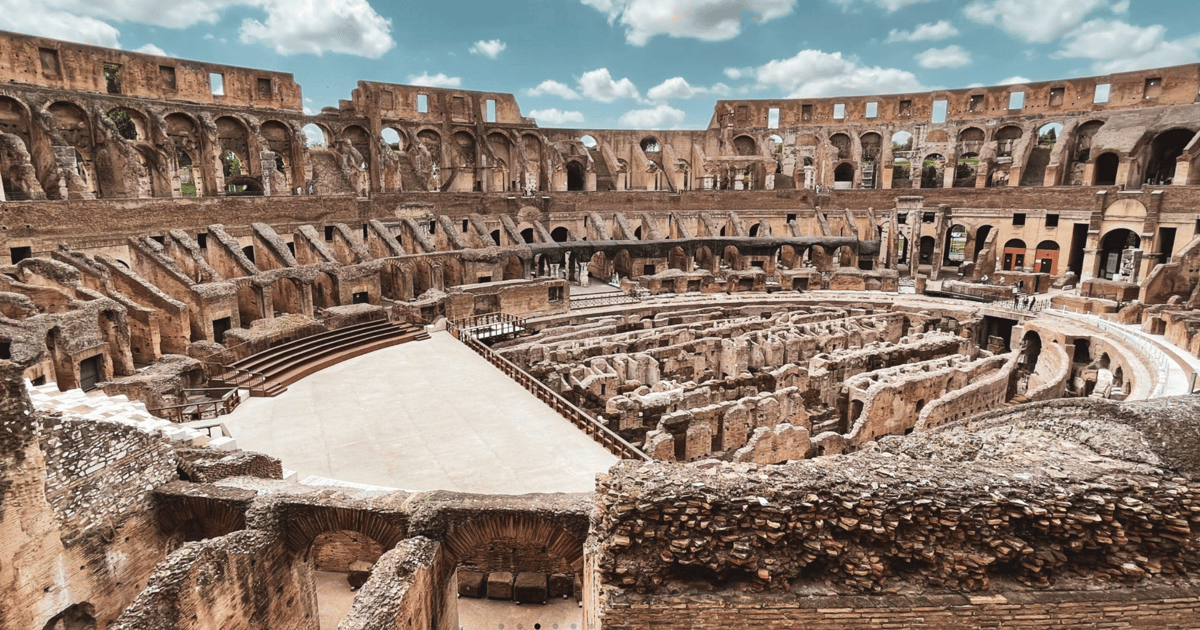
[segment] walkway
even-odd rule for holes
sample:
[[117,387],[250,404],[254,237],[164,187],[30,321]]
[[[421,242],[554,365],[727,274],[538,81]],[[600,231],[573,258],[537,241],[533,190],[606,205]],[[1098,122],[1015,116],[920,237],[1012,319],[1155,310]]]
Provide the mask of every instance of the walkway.
[[1194,372],[1200,371],[1200,362],[1187,351],[1168,342],[1162,336],[1146,334],[1138,324],[1121,324],[1105,319],[1093,314],[1082,314],[1056,309],[1048,312],[1058,315],[1083,321],[1121,337],[1124,342],[1148,360],[1148,367],[1155,371],[1155,386],[1147,398],[1184,395],[1189,394]]
[[251,398],[223,420],[241,448],[267,453],[282,459],[285,468],[297,470],[301,478],[316,476],[384,487],[420,491],[440,489],[474,493],[517,494],[540,492],[592,492],[595,475],[616,463],[616,458],[478,355],[445,332],[437,332],[430,340],[381,350],[339,364],[298,381],[277,398]]

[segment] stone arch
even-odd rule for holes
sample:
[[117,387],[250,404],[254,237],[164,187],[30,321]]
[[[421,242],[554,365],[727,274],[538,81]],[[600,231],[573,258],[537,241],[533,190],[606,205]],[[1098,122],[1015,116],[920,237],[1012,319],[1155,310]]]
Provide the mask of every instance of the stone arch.
[[593,136],[589,134],[585,134],[579,138],[580,142],[585,148],[590,149],[598,147],[599,143],[597,139]]
[[275,120],[267,120],[260,126],[260,135],[266,148],[275,154],[275,169],[271,176],[273,196],[292,191],[292,182],[303,181],[304,175],[299,163],[294,154],[293,140],[294,134],[292,129],[288,124]]
[[1019,126],[1013,125],[1007,125],[997,130],[994,137],[997,145],[997,157],[1002,158],[1012,158],[1016,143],[1023,135],[1023,131]]
[[527,228],[524,228],[520,233],[522,240],[525,244],[532,244],[536,242],[535,233],[534,229],[531,227]]
[[852,141],[849,135],[842,133],[837,133],[830,136],[829,143],[835,148],[835,159],[840,160],[849,160],[852,156]]
[[1097,157],[1094,165],[1093,180],[1092,184],[1098,186],[1111,186],[1116,184],[1119,169],[1121,160],[1118,154],[1114,152],[1105,152]]
[[1052,121],[1044,124],[1039,127],[1037,132],[1038,144],[1039,147],[1052,147],[1056,145],[1061,136],[1065,126],[1061,122]]
[[1168,185],[1174,183],[1177,161],[1196,134],[1193,130],[1185,128],[1172,128],[1156,135],[1149,147],[1146,172],[1143,178],[1143,183],[1153,185]]
[[925,137],[925,142],[931,144],[943,144],[949,142],[950,138],[946,130],[940,129],[935,129],[928,132]]
[[588,272],[590,276],[604,280],[606,283],[611,277],[613,272],[606,253],[602,251],[597,251],[591,257],[588,264]]
[[503,280],[518,280],[525,278],[524,264],[520,257],[514,254],[509,256],[503,269]]
[[921,181],[921,188],[942,188],[944,185],[944,171],[946,163],[946,159],[943,155],[936,153],[931,153],[922,160]]
[[788,269],[796,269],[797,255],[794,247],[790,245],[783,245],[776,253],[775,258],[777,262],[777,266],[781,266]]
[[567,242],[572,240],[571,234],[568,228],[564,226],[560,226],[551,230],[551,237],[554,242]]
[[657,138],[653,136],[647,136],[640,141],[639,146],[644,153],[656,153],[661,151],[659,142]]
[[953,224],[947,231],[944,239],[943,256],[942,264],[945,266],[959,266],[966,258],[966,245],[968,238],[968,232],[966,227],[960,224]]
[[375,541],[385,549],[390,549],[405,537],[405,528],[402,516],[391,513],[384,513],[380,511],[318,506],[295,506],[282,522],[286,525],[285,540],[287,548],[293,553],[308,552],[314,540],[323,533],[342,531],[356,532]]
[[972,126],[963,129],[958,135],[958,154],[972,153],[977,154],[981,152],[986,139],[986,134],[981,128]]
[[348,574],[355,571],[366,571],[366,567],[373,566],[385,551],[382,545],[372,537],[354,530],[331,530],[316,534],[306,551],[306,559],[311,562],[314,570]]
[[973,152],[960,154],[955,167],[955,175],[953,183],[953,188],[968,188],[975,187],[979,163],[979,155]]
[[288,277],[281,277],[270,283],[270,291],[272,310],[275,316],[285,313],[301,315],[305,314],[302,302],[302,292],[295,279]]
[[1027,246],[1023,240],[1015,238],[1007,241],[1004,246],[1002,258],[1002,269],[1006,271],[1021,271],[1024,269]]
[[43,626],[43,630],[96,630],[97,626],[94,606],[86,602],[71,605],[51,619]]
[[1044,240],[1038,244],[1035,250],[1034,269],[1035,272],[1056,275],[1058,267],[1058,259],[1060,248],[1059,244],[1053,240]]
[[1093,140],[1105,123],[1099,120],[1090,120],[1076,127],[1071,143],[1068,149],[1069,167],[1065,177],[1065,183],[1072,185],[1090,185],[1093,183],[1085,180],[1086,164],[1092,159]]
[[431,266],[426,260],[418,260],[414,262],[411,273],[411,285],[413,289],[414,298],[418,298],[423,295],[434,287],[433,271]]
[[936,239],[930,235],[921,235],[918,250],[918,265],[931,265],[936,252]]
[[741,135],[734,138],[733,144],[736,156],[753,156],[757,154],[757,145],[754,139],[748,135]]
[[381,130],[380,137],[384,144],[391,148],[394,151],[402,153],[406,151],[409,143],[407,135],[401,127],[394,125],[384,125]]
[[[562,527],[536,515],[524,513],[506,514],[489,514],[471,519],[447,532],[442,542],[442,550],[453,564],[467,568],[497,570],[506,569],[513,573],[525,571],[581,574],[584,566],[583,541]],[[507,554],[511,566],[505,567],[496,566],[494,556],[488,552],[497,545],[506,551],[515,548],[518,552]]]
[[145,114],[137,110],[125,107],[116,107],[108,111],[106,115],[116,128],[119,135],[124,139],[130,141],[147,141],[148,135],[149,121]]
[[[187,496],[166,498],[156,511],[160,531],[169,538],[178,538],[185,542],[193,542],[222,536],[245,528],[245,512],[238,505],[220,501]],[[181,468],[179,475],[185,481],[192,481]]]
[[311,148],[322,147],[329,147],[332,143],[333,135],[330,129],[325,125],[314,122],[309,122],[303,128],[307,147]]
[[1138,249],[1141,245],[1141,239],[1137,232],[1125,228],[1119,228],[1108,231],[1101,239],[1098,260],[1100,269],[1096,276],[1112,279],[1119,275],[1122,252],[1127,249]]
[[682,247],[674,246],[668,253],[668,268],[688,272],[692,271],[687,254]]
[[616,275],[621,278],[628,278],[633,277],[632,258],[627,250],[622,249],[615,254],[613,262],[613,270]]
[[695,262],[698,268],[714,273],[718,270],[719,263],[712,251],[708,246],[701,246],[696,249],[695,254]]
[[586,190],[586,168],[578,160],[572,160],[566,163],[567,191],[582,191]]
[[340,305],[340,297],[338,289],[338,283],[336,277],[326,272],[320,272],[314,279],[312,287],[314,305],[318,308],[332,308]]
[[748,236],[752,237],[756,237],[760,235],[760,232],[762,225],[761,223],[754,223],[748,231]]
[[990,225],[983,225],[977,228],[974,243],[974,249],[972,253],[971,259],[975,260],[979,255],[985,246],[988,237],[994,229],[994,227]]
[[527,192],[542,191],[546,189],[546,184],[543,172],[543,141],[538,135],[531,133],[525,133],[520,137],[524,152],[526,181],[522,183],[522,188],[527,190]]
[[518,189],[517,182],[513,180],[513,176],[510,170],[511,165],[515,163],[513,155],[513,145],[508,135],[498,132],[492,132],[485,137],[495,161],[491,170],[492,179],[489,189],[495,191],[506,191]]
[[739,249],[733,245],[727,245],[722,252],[721,259],[723,263],[733,270],[741,270],[742,256]]
[[364,127],[357,125],[349,125],[342,130],[339,136],[339,140],[348,142],[361,155],[362,161],[355,165],[365,171],[370,169],[370,156],[371,136]]
[[834,188],[840,189],[843,188],[847,189],[853,187],[855,170],[854,165],[849,162],[842,162],[835,167],[834,172]]
[[90,118],[84,109],[75,103],[67,101],[60,101],[50,104],[47,109],[53,118],[55,126],[63,140],[75,149],[75,168],[64,173],[71,194],[89,196],[100,197],[99,180],[95,165],[95,148]]

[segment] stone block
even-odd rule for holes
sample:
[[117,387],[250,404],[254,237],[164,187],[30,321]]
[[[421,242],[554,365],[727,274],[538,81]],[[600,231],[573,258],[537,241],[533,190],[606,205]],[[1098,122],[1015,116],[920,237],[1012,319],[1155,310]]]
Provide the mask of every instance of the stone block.
[[489,599],[513,600],[513,587],[514,577],[512,573],[508,572],[493,572],[488,575],[486,594]]
[[549,579],[549,597],[554,598],[562,597],[565,598],[573,595],[574,588],[574,579],[573,575],[565,574],[552,574]]
[[521,603],[545,603],[547,599],[547,575],[543,573],[522,572],[517,575],[514,588],[516,602]]
[[458,595],[476,598],[486,597],[487,592],[487,582],[485,574],[478,572],[463,571],[459,570],[457,574],[458,588]]

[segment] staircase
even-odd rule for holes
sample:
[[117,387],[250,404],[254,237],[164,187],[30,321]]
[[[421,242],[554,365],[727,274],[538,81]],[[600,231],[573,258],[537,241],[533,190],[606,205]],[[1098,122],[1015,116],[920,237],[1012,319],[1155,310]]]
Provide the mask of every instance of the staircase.
[[1039,187],[1044,185],[1045,173],[1050,161],[1052,148],[1048,147],[1037,147],[1032,151],[1022,174],[1020,185],[1024,186]]
[[420,326],[382,321],[375,321],[351,326],[291,341],[241,360],[229,366],[226,372],[210,380],[210,387],[229,386],[236,382],[239,374],[251,373],[257,376],[253,385],[249,385],[251,397],[274,397],[286,391],[288,385],[325,368],[367,353],[408,342],[429,339],[428,333]]
[[410,157],[406,154],[401,153],[397,155],[397,162],[401,178],[402,190],[410,192],[423,192],[425,189]]
[[611,189],[615,189],[615,184],[612,174],[606,161],[601,153],[598,149],[593,147],[588,150],[592,159],[596,176],[596,191],[607,191]]

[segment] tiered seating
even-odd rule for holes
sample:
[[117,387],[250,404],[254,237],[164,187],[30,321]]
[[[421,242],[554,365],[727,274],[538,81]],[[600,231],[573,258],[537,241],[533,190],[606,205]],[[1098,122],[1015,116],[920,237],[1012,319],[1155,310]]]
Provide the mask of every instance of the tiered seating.
[[287,386],[317,371],[349,359],[380,349],[412,341],[428,339],[429,335],[421,326],[377,321],[347,327],[291,341],[241,360],[231,365],[229,371],[209,383],[211,387],[226,386],[233,383],[236,376],[248,372],[258,375],[249,388],[252,396],[274,397],[286,391]]
[[101,390],[86,392],[79,389],[60,391],[55,383],[33,386],[27,379],[26,384],[34,408],[43,412],[61,412],[67,415],[89,420],[117,422],[159,435],[169,440],[196,446],[206,445],[219,450],[236,450],[236,441],[228,437],[210,438],[208,433],[194,429],[180,426],[150,414],[143,402],[130,400],[124,395],[108,396]]

